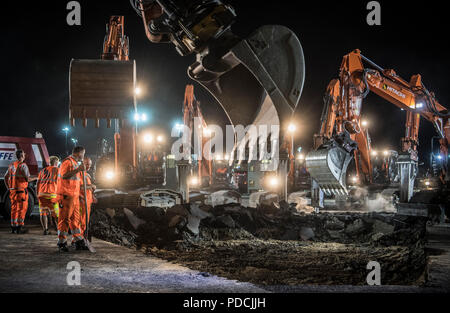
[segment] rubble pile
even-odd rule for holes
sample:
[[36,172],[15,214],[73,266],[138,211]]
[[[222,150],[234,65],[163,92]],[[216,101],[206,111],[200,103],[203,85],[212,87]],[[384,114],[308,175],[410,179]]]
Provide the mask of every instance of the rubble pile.
[[96,237],[119,244],[140,249],[146,253],[179,263],[200,271],[235,279],[261,284],[366,284],[367,262],[376,261],[381,264],[382,284],[416,284],[423,281],[426,266],[425,241],[425,220],[420,218],[404,217],[389,213],[331,213],[309,214],[299,212],[286,204],[260,206],[256,208],[248,208],[235,204],[212,206],[194,203],[183,205],[177,205],[166,209],[154,207],[118,208],[95,208],[91,220],[92,234]]
[[[414,218],[383,213],[332,213],[310,214],[300,213],[287,209],[279,209],[274,206],[261,206],[256,209],[228,205],[215,207],[210,210],[213,216],[202,221],[202,236],[207,236],[209,232],[215,233],[217,228],[242,228],[257,238],[264,239],[289,240],[308,240],[322,242],[355,243],[368,243],[387,246],[394,245],[406,245],[417,244],[422,245],[425,235],[425,220],[418,218]],[[214,237],[210,239],[241,239],[239,238],[227,238]]]
[[117,244],[129,247],[136,247],[136,242],[137,234],[131,230],[130,224],[124,213],[124,209],[116,210],[108,208],[109,209],[96,209],[92,210],[90,225],[90,234],[95,237]]

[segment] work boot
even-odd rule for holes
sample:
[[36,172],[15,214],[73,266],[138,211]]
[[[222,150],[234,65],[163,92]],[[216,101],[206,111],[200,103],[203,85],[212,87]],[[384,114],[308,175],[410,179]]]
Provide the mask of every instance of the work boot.
[[67,246],[67,243],[65,242],[63,243],[59,243],[57,244],[59,249],[59,252],[68,252],[69,250]]
[[48,235],[49,233],[48,229],[45,229],[43,233],[43,235]]
[[15,234],[17,230],[17,226],[11,226],[11,233],[14,234]]
[[78,240],[78,242],[77,240],[75,244],[76,246],[76,250],[87,250],[89,249],[86,245],[84,240]]
[[25,234],[29,232],[29,231],[26,227],[22,226],[18,226],[16,230],[17,234]]

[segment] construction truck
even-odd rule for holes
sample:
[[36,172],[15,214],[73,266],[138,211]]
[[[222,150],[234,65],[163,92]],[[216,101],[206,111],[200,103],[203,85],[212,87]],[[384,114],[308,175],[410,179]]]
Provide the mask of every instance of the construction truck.
[[[382,68],[361,54],[358,49],[343,57],[338,80],[334,79],[329,83],[324,99],[324,109],[322,114],[320,132],[314,136],[314,150],[307,155],[306,160],[307,169],[312,178],[312,202],[314,206],[321,207],[321,200],[324,194],[328,196],[345,196],[349,195],[348,180],[351,179],[365,185],[374,184],[374,163],[381,152],[372,149],[367,125],[361,118],[363,100],[371,91],[406,112],[406,126],[405,137],[401,139],[401,151],[398,155],[391,151],[382,151],[384,169],[389,180],[398,174],[399,186],[399,203],[408,203],[413,199],[415,182],[418,170],[418,139],[420,118],[422,117],[432,123],[437,132],[439,143],[439,154],[442,161],[438,175],[443,189],[447,192],[450,179],[448,169],[448,149],[450,141],[450,112],[438,102],[434,94],[425,87],[419,74],[412,76],[409,82],[398,76],[394,70]],[[348,178],[348,167],[353,160],[356,173],[352,178]]]
[[[11,205],[9,193],[4,181],[4,174],[7,170],[9,165],[16,160],[15,152],[20,149],[24,151],[26,155],[25,163],[27,164],[30,171],[31,176],[37,176],[40,170],[48,166],[49,166],[49,156],[45,141],[43,138],[32,138],[18,137],[0,136],[0,214],[6,219],[10,219]],[[36,212],[35,209],[38,205],[38,200],[35,188],[35,182],[29,183],[28,191],[29,195],[27,217]]]

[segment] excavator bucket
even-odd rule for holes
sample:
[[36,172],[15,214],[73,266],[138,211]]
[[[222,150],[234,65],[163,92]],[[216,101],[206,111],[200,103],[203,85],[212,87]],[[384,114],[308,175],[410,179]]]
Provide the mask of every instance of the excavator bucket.
[[111,127],[112,120],[121,121],[115,125],[117,131],[114,137],[115,145],[115,170],[128,177],[133,172],[137,165],[136,148],[136,134],[135,125],[132,120],[136,111],[136,97],[135,93],[136,81],[136,67],[134,61],[98,60],[77,60],[71,61],[70,69],[69,88],[70,99],[69,114],[71,125],[75,126],[76,119],[81,119],[84,127],[86,127],[89,119],[94,119],[96,128],[100,127],[100,119],[106,119],[107,127]]
[[306,157],[306,167],[311,176],[327,196],[338,195],[347,195],[348,191],[346,185],[346,175],[347,169],[353,157],[353,153],[352,153],[333,143],[334,144],[325,145],[314,151],[309,153]]
[[[296,35],[288,28],[276,25],[262,26],[248,38],[239,42],[228,50],[222,57],[216,59],[212,62],[201,58],[189,68],[188,72],[190,77],[204,86],[217,100],[223,108],[233,125],[248,125],[253,124],[262,111],[263,103],[270,101],[278,116],[279,124],[287,123],[298,103],[302,92],[305,76],[304,56],[300,42]],[[271,124],[269,120],[262,121],[259,117],[259,123]]]
[[79,60],[75,59],[71,61],[70,70],[69,86],[70,92],[70,119],[73,126],[75,125],[75,119],[82,119],[85,127],[87,123],[87,119],[94,119],[97,128],[101,119],[106,119],[109,128],[113,119],[118,119],[122,120],[129,119],[136,107],[136,100],[134,91],[136,83],[136,67],[134,61],[92,60]]

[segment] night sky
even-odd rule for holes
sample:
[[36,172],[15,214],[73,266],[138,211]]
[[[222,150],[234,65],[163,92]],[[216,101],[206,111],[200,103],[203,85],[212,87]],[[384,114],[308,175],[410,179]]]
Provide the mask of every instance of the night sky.
[[[61,130],[68,122],[68,81],[69,63],[72,58],[100,59],[106,23],[111,15],[125,15],[125,32],[130,38],[130,55],[137,63],[138,80],[145,90],[145,97],[139,100],[139,107],[150,116],[148,127],[164,128],[167,133],[176,121],[181,121],[184,86],[190,82],[185,70],[194,60],[194,56],[180,57],[172,45],[150,43],[146,38],[141,20],[135,13],[127,0],[115,1],[85,0],[80,2],[82,9],[82,26],[70,26],[66,24],[67,6],[68,0],[24,2],[4,10],[1,45],[2,67],[0,135],[30,137],[37,131],[43,132],[50,154],[64,154],[64,134]],[[342,56],[357,48],[382,67],[395,69],[406,81],[413,75],[420,73],[427,88],[435,93],[441,104],[450,108],[450,94],[447,77],[450,67],[447,47],[448,35],[442,36],[448,19],[441,1],[425,1],[421,7],[407,1],[380,1],[382,9],[382,26],[367,26],[366,21],[366,1],[311,1],[307,6],[306,1],[274,1],[237,0],[225,2],[233,5],[239,17],[233,29],[236,34],[244,37],[263,24],[282,24],[292,29],[301,41],[306,59],[306,79],[303,94],[296,111],[299,127],[296,143],[308,150],[312,144],[312,137],[319,127],[319,120],[322,109],[322,98],[329,81],[337,76]],[[363,115],[369,119],[373,146],[379,149],[390,148],[397,150],[404,131],[405,113],[372,93],[363,103]],[[93,153],[98,139],[104,136],[111,138],[113,131],[106,129],[106,122],[97,130],[91,126],[85,130],[79,120],[77,127],[71,130],[70,137],[75,137]],[[206,120],[210,123],[223,123],[225,118],[221,108],[209,94],[196,85],[196,93],[201,102]],[[430,138],[436,134],[430,123],[422,120],[420,142],[422,160],[430,152]]]

